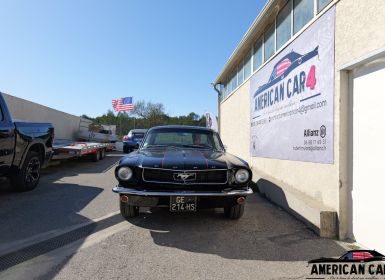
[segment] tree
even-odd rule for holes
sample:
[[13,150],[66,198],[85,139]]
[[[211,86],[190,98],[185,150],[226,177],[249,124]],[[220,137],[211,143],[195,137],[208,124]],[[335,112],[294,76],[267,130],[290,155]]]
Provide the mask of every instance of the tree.
[[126,135],[132,128],[150,128],[159,125],[181,125],[204,126],[206,125],[206,119],[204,115],[200,116],[194,112],[192,112],[184,116],[170,116],[165,113],[165,106],[161,103],[154,103],[141,100],[135,103],[134,110],[129,113],[124,112],[114,113],[111,109],[101,116],[97,117],[94,119],[88,118],[99,124],[108,124],[117,126],[117,132],[123,134],[120,136]]
[[96,120],[94,118],[87,116],[89,115],[84,114],[79,117],[84,118],[92,121]]
[[139,101],[135,103],[133,112],[131,113],[133,114],[146,119],[157,117],[165,115],[165,111],[164,106],[162,103],[156,103],[141,101]]
[[199,120],[200,116],[193,112],[191,112],[188,116],[192,121],[195,121]]
[[164,106],[162,103],[156,103],[141,101],[139,101],[135,103],[134,109],[132,112],[132,114],[136,115],[147,121],[147,126],[151,127],[157,125],[162,124],[166,116]]
[[133,109],[132,114],[136,115],[143,118],[146,118],[146,102],[144,101],[137,101],[134,106],[134,111]]

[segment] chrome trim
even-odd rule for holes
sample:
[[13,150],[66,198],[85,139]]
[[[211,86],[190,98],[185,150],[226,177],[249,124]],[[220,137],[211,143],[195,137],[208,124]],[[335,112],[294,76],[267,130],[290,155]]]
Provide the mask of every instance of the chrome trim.
[[174,191],[176,192],[168,191],[154,191],[138,190],[130,188],[125,188],[118,185],[119,186],[117,186],[113,188],[113,192],[121,194],[135,195],[142,196],[203,196],[201,197],[208,196],[217,196],[221,197],[232,196],[236,196],[240,195],[241,196],[245,195],[254,194],[253,193],[252,189],[248,188],[246,189],[248,190],[233,190],[226,192],[225,191],[219,192],[205,192],[183,191]]
[[209,171],[227,171],[230,169],[218,169],[214,168],[210,169],[191,169],[187,170],[173,169],[159,168],[151,167],[147,167],[139,166],[143,169],[147,169],[164,170],[168,171],[183,172],[192,172]]
[[[228,169],[223,169],[203,170],[183,170],[155,168],[147,168],[146,166],[146,168],[142,168],[142,178],[143,182],[150,183],[166,184],[179,185],[224,185],[228,183],[229,179],[229,174]],[[150,169],[163,170],[177,172],[181,172],[186,173],[190,172],[217,171],[226,171],[227,173],[226,180],[225,182],[215,183],[205,183],[207,182],[198,183],[195,181],[188,182],[188,181],[181,182],[177,182],[173,181],[172,182],[162,181],[153,181],[145,180],[144,175],[144,173],[145,169]]]

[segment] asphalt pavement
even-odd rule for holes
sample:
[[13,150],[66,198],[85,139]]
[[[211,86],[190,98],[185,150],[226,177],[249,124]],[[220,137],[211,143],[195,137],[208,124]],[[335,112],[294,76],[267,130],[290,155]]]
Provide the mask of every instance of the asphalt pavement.
[[321,257],[339,256],[346,251],[340,244],[332,240],[320,238],[301,222],[257,194],[250,196],[242,219],[235,221],[225,219],[221,209],[204,210],[193,214],[170,213],[165,209],[150,210],[145,208],[141,210],[140,216],[129,221],[122,220],[118,212],[118,197],[111,190],[115,183],[113,169],[122,154],[114,153],[99,162],[93,163],[86,160],[66,162],[60,165],[46,169],[36,190],[26,193],[13,193],[6,181],[0,181],[0,279],[219,279],[306,279],[310,272],[307,261]]

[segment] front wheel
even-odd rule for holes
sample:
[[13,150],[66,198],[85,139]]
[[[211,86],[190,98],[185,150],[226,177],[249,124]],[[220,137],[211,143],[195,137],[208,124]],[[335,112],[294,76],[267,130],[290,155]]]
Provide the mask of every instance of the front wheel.
[[237,204],[233,205],[230,205],[225,207],[224,209],[224,213],[226,217],[226,218],[233,219],[239,219],[243,216],[244,210],[244,204]]
[[134,206],[124,203],[120,201],[120,210],[121,214],[126,220],[131,218],[136,217],[139,215],[139,208],[138,206]]
[[33,151],[28,151],[27,155],[21,168],[17,171],[11,176],[11,182],[12,186],[15,190],[23,192],[32,190],[36,187],[38,183],[40,178],[41,162],[41,157],[37,152]]

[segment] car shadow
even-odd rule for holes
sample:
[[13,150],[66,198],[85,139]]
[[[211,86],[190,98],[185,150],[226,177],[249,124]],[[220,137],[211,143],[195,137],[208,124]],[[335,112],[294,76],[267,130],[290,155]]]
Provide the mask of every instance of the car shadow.
[[[117,200],[109,200],[113,195],[109,186],[106,182],[98,184],[95,178],[84,176],[82,180],[67,178],[77,176],[81,174],[88,174],[96,176],[109,172],[108,176],[111,177],[111,171],[122,156],[120,153],[109,153],[102,161],[92,162],[87,159],[67,160],[58,165],[50,166],[42,170],[41,179],[37,188],[29,192],[14,192],[8,179],[0,178],[0,269],[12,263],[17,259],[23,262],[39,255],[40,250],[48,250],[52,245],[52,250],[57,246],[78,240],[79,247],[88,235],[124,221],[119,214],[106,217],[97,222],[88,217],[99,217],[118,210]],[[60,270],[72,256],[68,256],[63,262],[52,268],[43,264],[39,269],[40,279],[46,279],[45,275],[51,275],[54,270]],[[93,206],[88,205],[96,199],[101,200],[108,199],[102,207],[99,201]],[[48,241],[40,247],[39,243]]]
[[[57,166],[50,166],[43,170],[39,184],[36,189],[28,192],[14,192],[10,184],[9,180],[2,178],[0,182],[0,248],[4,244],[48,232],[70,227],[79,224],[88,223],[90,219],[78,213],[83,209],[101,194],[105,189],[96,185],[88,185],[87,180],[83,180],[84,184],[78,183],[75,179],[70,182],[61,179],[65,177],[77,176],[80,174],[99,174],[104,173],[110,170],[120,158],[119,154],[111,154],[101,161],[87,163],[83,161],[67,161]],[[116,200],[110,203],[115,206]],[[117,211],[117,207],[112,210]],[[94,213],[98,210],[94,208]],[[108,192],[112,191],[108,188]]]
[[[80,174],[99,174],[107,172],[116,166],[118,162],[124,155],[121,153],[114,152],[112,153],[108,153],[104,159],[97,162],[92,162],[89,157],[76,158],[64,160],[56,161],[52,161],[49,166],[41,170],[41,175],[46,181],[53,182],[60,179],[64,177],[70,177],[77,176]],[[12,188],[11,184],[9,179],[5,178],[0,178],[0,200],[4,195],[8,195],[12,193],[17,194]],[[35,192],[39,189],[41,184],[34,190],[25,194]]]
[[102,188],[73,184],[57,184],[53,183],[47,188],[36,188],[33,192],[23,193],[12,193],[6,196],[1,197],[0,212],[0,246],[10,242],[59,229],[65,228],[73,225],[86,223],[90,220],[78,213],[100,194],[103,190]]
[[340,255],[346,251],[333,240],[320,238],[304,224],[269,202],[258,194],[254,194],[248,198],[244,216],[239,220],[226,220],[221,209],[199,211],[195,214],[179,213],[170,213],[165,209],[143,214],[141,219],[132,222],[136,225],[150,230],[154,243],[160,246],[172,247],[191,252],[219,255],[223,258],[245,260],[288,261],[306,261],[320,257]]

